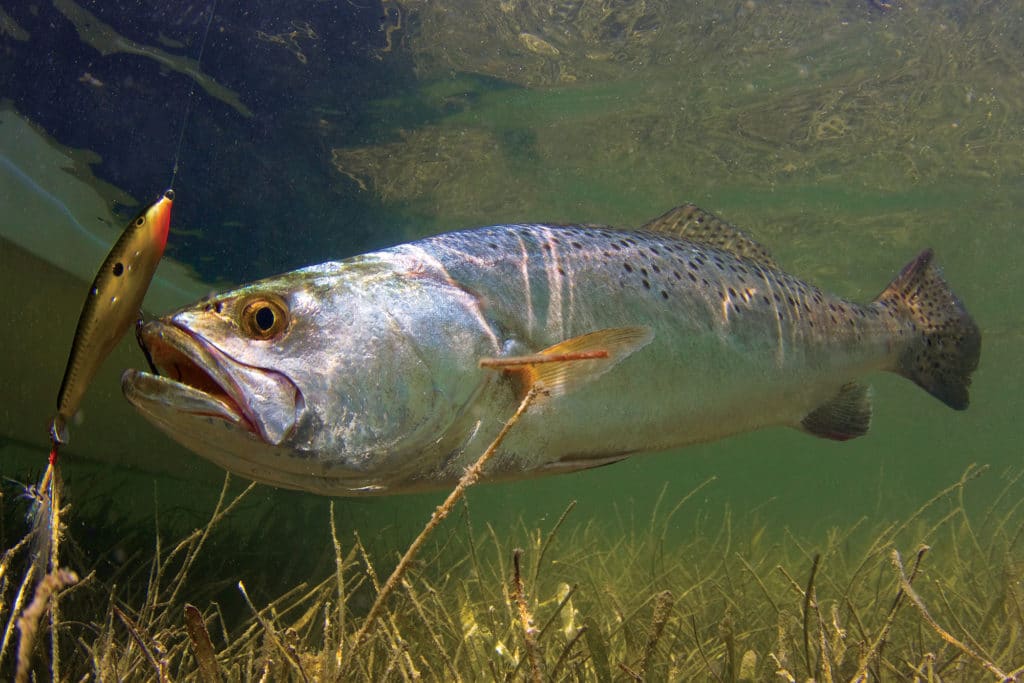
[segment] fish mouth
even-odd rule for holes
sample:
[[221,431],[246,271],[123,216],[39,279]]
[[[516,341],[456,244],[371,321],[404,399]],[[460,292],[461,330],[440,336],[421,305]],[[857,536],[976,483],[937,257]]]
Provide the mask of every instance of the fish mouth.
[[294,429],[297,409],[304,403],[298,389],[290,379],[276,371],[244,364],[230,357],[204,338],[181,326],[157,320],[144,325],[138,333],[138,340],[149,360],[153,373],[127,369],[122,377],[122,390],[130,402],[145,413],[158,417],[169,410],[196,416],[217,418],[233,424],[271,445],[280,445]]

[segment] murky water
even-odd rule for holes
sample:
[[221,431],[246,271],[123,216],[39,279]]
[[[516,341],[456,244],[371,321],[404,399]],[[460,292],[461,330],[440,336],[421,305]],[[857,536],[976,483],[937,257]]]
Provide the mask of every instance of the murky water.
[[[1017,302],[1024,250],[1017,233],[1024,201],[1024,5],[1018,2],[830,2],[766,3],[567,0],[559,3],[505,2],[263,3],[217,8],[197,67],[209,6],[197,2],[171,12],[154,4],[56,1],[52,5],[0,2],[4,95],[0,123],[0,258],[9,314],[3,332],[0,468],[4,477],[30,483],[45,464],[46,428],[86,284],[134,202],[149,201],[167,185],[185,119],[168,256],[177,263],[147,306],[155,314],[222,286],[447,230],[513,221],[596,222],[631,227],[689,200],[754,233],[790,272],[850,298],[869,301],[920,248],[933,246],[944,274],[983,329],[983,352],[966,413],[954,413],[899,377],[873,377],[874,422],[868,436],[839,445],[782,428],[563,477],[481,487],[468,495],[475,529],[514,539],[551,526],[571,501],[577,501],[565,528],[604,530],[586,541],[595,553],[615,548],[622,534],[654,533],[647,521],[709,478],[715,478],[666,523],[661,543],[684,548],[730,521],[734,540],[766,527],[782,565],[793,549],[789,531],[818,552],[830,546],[829,529],[876,528],[907,517],[976,462],[990,469],[967,487],[967,508],[982,515],[1020,466],[1023,309]],[[153,543],[156,518],[168,534],[188,531],[210,515],[222,474],[146,426],[119,394],[120,370],[144,363],[133,342],[125,342],[96,380],[65,461],[68,536],[80,546],[68,559],[83,574],[98,561],[108,575],[130,566]],[[248,498],[231,532],[247,539],[242,553],[221,536],[208,548],[220,582],[259,584],[263,602],[300,581],[318,581],[333,567],[325,500],[260,488]],[[440,495],[335,503],[341,537],[358,532],[383,573],[422,526]],[[14,485],[4,489],[4,547],[21,538],[22,509]],[[1014,540],[999,561],[1020,606],[1021,545]],[[1024,649],[1014,644],[984,654],[1008,671],[1024,664]],[[938,553],[961,555],[949,536],[922,534],[906,543],[927,540]],[[958,603],[946,611],[950,630],[974,608]],[[1020,487],[998,500],[996,512],[1012,515]],[[655,580],[635,589],[638,602],[658,588]]]

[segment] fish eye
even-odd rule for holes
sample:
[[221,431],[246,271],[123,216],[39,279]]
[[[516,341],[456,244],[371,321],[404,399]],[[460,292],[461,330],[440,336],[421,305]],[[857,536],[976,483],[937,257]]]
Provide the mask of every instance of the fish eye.
[[144,216],[140,216],[135,220],[135,225],[138,227],[142,227],[145,223],[145,218]]
[[275,297],[260,296],[252,300],[245,305],[241,318],[241,325],[244,331],[255,339],[270,339],[280,335],[287,328],[289,319],[287,307],[283,301]]

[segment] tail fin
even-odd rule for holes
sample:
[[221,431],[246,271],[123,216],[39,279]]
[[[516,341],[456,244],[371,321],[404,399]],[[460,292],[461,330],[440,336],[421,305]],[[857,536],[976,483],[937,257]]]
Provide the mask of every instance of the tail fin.
[[968,389],[972,372],[978,367],[981,344],[981,333],[974,321],[932,263],[933,251],[927,248],[910,262],[876,299],[876,303],[902,321],[910,320],[914,334],[900,353],[895,371],[914,382],[950,407],[959,410],[967,409],[969,401]]

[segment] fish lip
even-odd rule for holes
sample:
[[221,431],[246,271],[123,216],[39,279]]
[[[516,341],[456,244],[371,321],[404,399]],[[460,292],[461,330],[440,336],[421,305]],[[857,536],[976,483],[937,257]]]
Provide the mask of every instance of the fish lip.
[[[158,394],[172,392],[178,403],[176,409],[193,415],[219,418],[229,423],[240,425],[248,432],[258,434],[233,400],[207,393],[188,385],[158,374],[128,368],[122,375],[122,390],[126,398],[134,405],[144,412],[150,412],[146,407]],[[183,404],[190,405],[186,409]]]
[[[249,404],[245,389],[234,377],[230,367],[239,366],[251,370],[263,370],[245,365],[229,357],[204,338],[181,325],[157,320],[144,325],[138,337],[160,379],[178,386],[186,393],[194,396],[197,392],[209,398],[215,409],[191,412],[232,422],[269,444],[281,439],[271,439],[262,426],[262,421]],[[295,384],[282,375],[275,373],[278,379],[287,383],[292,391],[296,406],[301,405],[301,395]]]

